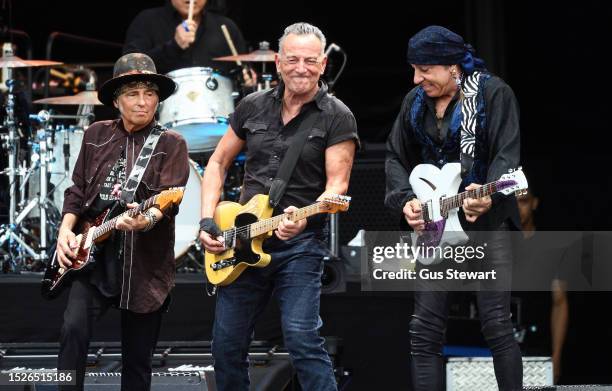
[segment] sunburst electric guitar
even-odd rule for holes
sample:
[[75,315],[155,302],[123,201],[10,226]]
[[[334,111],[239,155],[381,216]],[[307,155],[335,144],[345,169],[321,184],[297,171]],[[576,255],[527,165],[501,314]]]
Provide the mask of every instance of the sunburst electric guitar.
[[420,235],[412,234],[412,240],[417,246],[425,248],[430,255],[421,255],[419,261],[426,265],[438,263],[443,259],[439,256],[440,251],[434,251],[436,247],[443,249],[448,246],[459,245],[467,242],[469,238],[465,233],[461,225],[458,215],[458,211],[466,198],[478,199],[500,192],[506,195],[514,193],[518,195],[525,191],[528,187],[527,179],[520,168],[503,175],[496,181],[488,183],[476,189],[457,193],[462,181],[460,163],[448,163],[441,168],[428,164],[420,164],[413,169],[409,178],[410,183],[417,197],[421,202],[423,218],[425,225],[424,231]]
[[339,195],[331,195],[315,203],[297,210],[290,214],[283,214],[271,217],[273,210],[269,205],[269,196],[260,194],[254,196],[245,206],[232,202],[221,202],[217,207],[214,214],[214,221],[221,230],[226,249],[223,253],[215,254],[205,251],[205,272],[208,279],[212,284],[220,286],[229,285],[248,267],[265,267],[270,263],[271,256],[262,250],[263,241],[272,235],[272,231],[276,229],[282,220],[286,217],[295,222],[316,214],[325,213],[334,213],[348,210],[351,197]]
[[170,188],[142,202],[135,208],[115,214],[112,207],[104,211],[92,222],[86,221],[82,222],[80,232],[76,237],[78,247],[75,251],[77,255],[76,259],[72,260],[72,265],[66,268],[60,264],[55,253],[43,277],[41,288],[42,295],[47,298],[54,298],[60,293],[74,275],[87,269],[92,263],[91,258],[93,245],[104,241],[109,238],[115,227],[115,223],[120,216],[125,215],[132,217],[154,206],[163,211],[168,209],[172,205],[179,205],[183,196],[184,188]]

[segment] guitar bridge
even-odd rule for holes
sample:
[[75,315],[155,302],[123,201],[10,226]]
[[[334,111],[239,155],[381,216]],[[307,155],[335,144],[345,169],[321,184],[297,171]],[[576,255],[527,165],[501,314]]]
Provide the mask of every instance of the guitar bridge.
[[238,262],[235,257],[234,257],[226,259],[222,260],[221,260],[211,264],[211,268],[215,271],[221,270],[221,269],[229,267],[235,266]]

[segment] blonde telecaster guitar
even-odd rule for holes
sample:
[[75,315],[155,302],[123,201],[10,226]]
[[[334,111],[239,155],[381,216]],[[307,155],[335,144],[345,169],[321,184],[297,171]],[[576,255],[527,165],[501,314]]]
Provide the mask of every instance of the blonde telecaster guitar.
[[212,284],[222,286],[231,284],[247,267],[264,267],[268,265],[271,259],[270,255],[263,252],[262,245],[264,240],[272,235],[272,231],[276,229],[282,220],[286,217],[293,221],[298,221],[319,213],[335,213],[339,211],[347,211],[351,197],[339,195],[331,195],[316,203],[299,209],[290,214],[284,214],[271,217],[273,210],[269,205],[268,196],[259,194],[254,196],[244,206],[233,202],[220,202],[215,211],[214,220],[221,230],[224,239],[226,250],[218,255],[205,251],[205,272],[208,279]]

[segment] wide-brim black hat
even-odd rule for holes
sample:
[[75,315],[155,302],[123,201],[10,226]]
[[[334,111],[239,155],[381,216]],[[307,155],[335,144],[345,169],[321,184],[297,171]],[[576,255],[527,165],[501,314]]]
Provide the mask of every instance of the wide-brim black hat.
[[98,99],[104,104],[112,107],[115,96],[115,91],[123,85],[128,83],[140,81],[146,81],[154,83],[159,89],[158,93],[160,102],[166,99],[174,93],[177,87],[176,83],[169,77],[157,73],[153,60],[145,54],[139,53],[129,53],[118,59],[114,66],[113,74],[113,78],[105,82],[98,91]]

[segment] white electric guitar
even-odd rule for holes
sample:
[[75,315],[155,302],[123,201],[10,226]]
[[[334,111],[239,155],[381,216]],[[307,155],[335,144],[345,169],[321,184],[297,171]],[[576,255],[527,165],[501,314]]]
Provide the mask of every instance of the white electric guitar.
[[[448,246],[460,245],[467,242],[469,238],[463,230],[458,215],[458,211],[466,198],[482,198],[498,192],[508,195],[514,192],[519,195],[525,192],[528,187],[526,178],[520,167],[516,170],[512,170],[507,174],[502,175],[498,181],[488,183],[476,189],[457,194],[461,181],[461,163],[450,163],[445,165],[440,169],[434,165],[426,164],[417,165],[412,171],[409,180],[413,190],[421,203],[425,229],[420,235],[412,234],[413,243],[420,247],[432,249],[436,247],[443,249]],[[419,258],[420,262],[426,265],[438,263],[442,260],[440,252],[432,250],[422,254]]]

